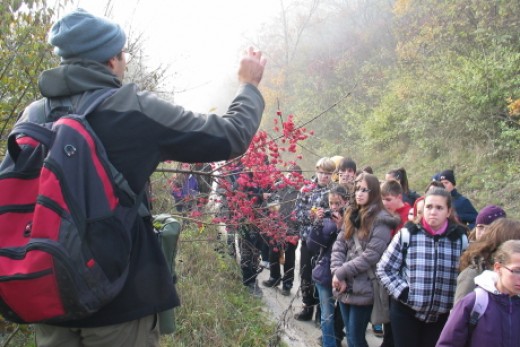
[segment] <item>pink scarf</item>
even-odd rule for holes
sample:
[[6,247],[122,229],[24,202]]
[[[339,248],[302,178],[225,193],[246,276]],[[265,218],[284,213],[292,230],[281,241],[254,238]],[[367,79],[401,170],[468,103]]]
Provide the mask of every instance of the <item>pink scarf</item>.
[[423,228],[430,234],[434,236],[443,234],[446,230],[448,225],[448,220],[446,220],[440,229],[436,230],[436,231],[432,229],[430,225],[425,221],[424,216],[421,221]]

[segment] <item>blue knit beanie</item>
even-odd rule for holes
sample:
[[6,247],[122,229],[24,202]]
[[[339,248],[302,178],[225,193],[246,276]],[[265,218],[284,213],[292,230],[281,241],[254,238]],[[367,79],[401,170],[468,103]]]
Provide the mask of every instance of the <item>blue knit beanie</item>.
[[105,18],[95,16],[82,9],[77,9],[63,17],[54,24],[50,30],[48,42],[55,47],[53,51],[63,59],[76,58],[82,58],[102,62],[107,61],[121,52],[126,42],[126,35],[119,25]]

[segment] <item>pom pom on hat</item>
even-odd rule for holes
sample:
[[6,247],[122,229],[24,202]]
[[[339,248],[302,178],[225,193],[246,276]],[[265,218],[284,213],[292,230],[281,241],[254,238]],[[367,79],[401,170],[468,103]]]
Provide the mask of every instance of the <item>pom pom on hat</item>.
[[488,205],[479,211],[479,212],[476,219],[476,225],[488,225],[495,221],[497,219],[501,218],[506,217],[506,213],[501,207],[494,205]]
[[54,46],[54,52],[63,59],[76,58],[81,58],[88,59],[104,63],[121,52],[126,42],[126,34],[119,25],[105,18],[95,16],[82,9],[77,9],[58,20],[52,27],[49,33],[48,42]]
[[455,175],[454,174],[453,170],[445,170],[441,172],[439,176],[439,180],[447,180],[450,182],[454,185],[456,185]]

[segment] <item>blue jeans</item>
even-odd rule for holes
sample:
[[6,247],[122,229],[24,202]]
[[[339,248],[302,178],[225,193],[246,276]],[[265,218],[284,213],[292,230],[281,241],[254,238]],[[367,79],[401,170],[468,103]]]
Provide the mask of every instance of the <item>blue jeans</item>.
[[369,347],[365,337],[366,330],[370,319],[373,305],[353,305],[340,303],[340,308],[343,320],[346,330],[345,329],[348,345],[350,347]]
[[321,312],[321,317],[322,345],[324,347],[336,347],[336,342],[334,324],[334,309],[335,299],[332,293],[332,287],[324,286],[315,282],[315,286],[318,292],[319,297],[319,301]]

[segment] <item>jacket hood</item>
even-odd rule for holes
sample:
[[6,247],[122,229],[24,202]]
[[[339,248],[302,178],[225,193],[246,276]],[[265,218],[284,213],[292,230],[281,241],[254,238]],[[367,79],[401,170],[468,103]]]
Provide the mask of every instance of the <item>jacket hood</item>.
[[474,279],[476,285],[480,287],[488,292],[492,294],[497,295],[501,294],[496,287],[496,283],[498,280],[498,275],[496,272],[489,270],[485,270],[479,275]]
[[43,96],[48,97],[57,97],[68,96],[82,93],[90,90],[102,88],[119,88],[122,84],[118,77],[113,74],[108,67],[100,63],[94,61],[83,59],[70,59],[62,62],[60,66],[43,72],[40,76],[38,82],[40,90]]
[[374,222],[374,226],[382,224],[388,226],[391,230],[395,229],[399,225],[401,221],[400,216],[396,215],[394,215],[384,210],[380,212],[379,212],[377,217]]

